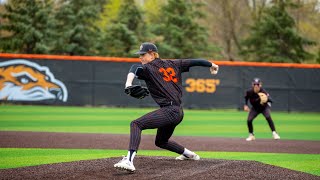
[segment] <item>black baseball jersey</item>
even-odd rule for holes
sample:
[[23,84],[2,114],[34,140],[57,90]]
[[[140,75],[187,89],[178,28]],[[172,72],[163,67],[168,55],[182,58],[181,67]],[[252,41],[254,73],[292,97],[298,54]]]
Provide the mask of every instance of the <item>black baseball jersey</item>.
[[[250,103],[254,109],[260,111],[266,108],[269,105],[266,103],[261,105],[260,102],[260,98],[258,94],[254,92],[253,88],[250,89],[246,91],[245,100],[245,104],[248,105],[248,101],[249,99]],[[272,102],[270,95],[262,88],[261,87],[259,92],[265,93],[268,97],[268,102]]]
[[146,83],[151,95],[156,102],[160,106],[164,106],[172,104],[179,106],[181,104],[182,90],[182,83],[181,74],[184,72],[188,72],[190,67],[190,61],[184,60],[162,60],[158,58],[148,63],[143,65],[142,66],[142,71],[137,71],[136,76],[140,79],[145,80]]
[[131,122],[129,151],[134,151],[138,150],[141,138],[141,131],[145,129],[151,129],[158,128],[155,142],[156,146],[181,154],[184,152],[184,147],[177,143],[171,140],[169,140],[173,133],[176,126],[182,121],[184,114],[181,106],[182,88],[182,83],[181,74],[184,72],[188,72],[190,67],[195,66],[211,67],[213,65],[209,61],[203,60],[194,60],[190,59],[186,60],[162,60],[158,58],[146,64],[140,65],[134,64],[129,71],[129,73],[133,73],[140,79],[145,80],[146,83],[152,97],[161,108],[151,112]]

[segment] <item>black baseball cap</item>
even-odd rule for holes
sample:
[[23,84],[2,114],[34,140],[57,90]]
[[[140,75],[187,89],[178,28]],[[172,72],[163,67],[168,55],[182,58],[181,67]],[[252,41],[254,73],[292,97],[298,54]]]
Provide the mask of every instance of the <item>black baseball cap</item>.
[[158,50],[155,44],[148,42],[144,42],[146,43],[142,43],[140,47],[140,50],[134,54],[140,54],[138,55],[142,54],[146,54],[148,52],[158,52]]

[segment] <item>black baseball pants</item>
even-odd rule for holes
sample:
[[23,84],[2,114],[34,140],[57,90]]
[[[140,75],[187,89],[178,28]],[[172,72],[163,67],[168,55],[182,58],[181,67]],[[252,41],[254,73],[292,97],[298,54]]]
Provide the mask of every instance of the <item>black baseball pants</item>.
[[247,120],[247,124],[249,132],[249,133],[253,133],[253,121],[257,116],[257,114],[258,116],[261,112],[266,119],[268,123],[271,130],[274,131],[275,131],[275,126],[271,117],[270,111],[270,107],[268,105],[267,107],[262,110],[263,111],[258,111],[253,108],[251,108],[251,109],[248,116]]
[[129,150],[133,150],[137,151],[141,140],[141,134],[142,130],[147,129],[153,129],[158,128],[157,133],[155,141],[155,145],[161,148],[180,154],[184,153],[184,147],[173,141],[169,140],[173,133],[176,126],[182,121],[184,114],[182,108],[178,106],[166,106],[159,109],[149,113],[131,122]]

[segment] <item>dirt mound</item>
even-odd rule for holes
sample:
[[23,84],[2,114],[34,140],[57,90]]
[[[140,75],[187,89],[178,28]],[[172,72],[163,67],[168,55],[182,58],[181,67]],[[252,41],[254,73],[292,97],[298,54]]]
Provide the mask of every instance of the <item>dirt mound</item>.
[[170,179],[174,180],[177,179],[190,180],[197,179],[201,180],[206,179],[261,179],[265,180],[270,179],[282,179],[299,180],[306,179],[311,180],[316,179],[320,180],[320,177],[300,172],[273,166],[253,161],[216,160],[202,159],[199,161],[178,161],[168,157],[146,157],[140,156],[135,158],[134,164],[137,169],[135,173],[129,173],[124,171],[120,171],[113,168],[113,164],[120,160],[122,158],[114,158],[93,160],[81,161],[66,163],[61,163],[12,169],[0,170],[0,179],[60,179],[75,179],[79,180],[96,179],[128,179],[132,180],[137,179]]
[[[128,147],[130,137],[127,135],[103,134],[75,133],[63,133],[41,132],[24,132],[4,131],[0,131],[0,147],[13,148],[66,148],[89,149],[121,149],[126,150]],[[173,136],[171,139],[188,148],[195,151],[219,151],[242,152],[263,152],[286,153],[320,154],[320,145],[319,141],[286,140],[280,140],[276,141],[272,139],[258,139],[253,142],[246,142],[244,138],[223,138],[201,137],[191,137]],[[158,149],[154,143],[155,135],[143,135],[141,138],[140,150],[153,150]]]
[[[320,177],[305,173],[269,165],[253,161],[220,160],[202,159],[199,161],[177,161],[172,158],[164,157],[147,157],[139,156],[133,161],[137,170],[134,174],[115,170],[112,166],[122,158],[115,158],[52,164],[30,167],[0,170],[0,179],[87,179],[144,179],[181,179],[185,180],[194,179],[264,179],[288,179],[292,180],[315,179],[320,179]],[[0,147],[33,148],[74,148],[97,149],[126,149],[129,142],[129,135],[93,134],[69,133],[24,132],[20,132],[0,131]],[[184,137],[172,137],[178,142],[193,150],[216,151],[232,151],[298,153],[308,153],[319,154],[320,145],[318,141],[304,141],[284,140],[276,141],[269,139],[260,139],[255,142],[247,142],[243,139],[235,138]],[[154,144],[154,136],[144,135],[141,142],[140,149],[158,149]]]

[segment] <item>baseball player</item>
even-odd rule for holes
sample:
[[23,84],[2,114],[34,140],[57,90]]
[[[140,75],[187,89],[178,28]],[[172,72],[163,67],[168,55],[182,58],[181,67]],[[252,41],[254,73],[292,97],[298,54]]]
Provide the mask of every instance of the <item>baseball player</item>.
[[[255,77],[252,83],[252,88],[246,91],[245,100],[244,111],[249,111],[249,114],[247,120],[247,124],[249,132],[249,137],[245,139],[247,140],[245,141],[251,141],[255,140],[255,137],[253,131],[253,120],[261,113],[263,114],[267,121],[271,130],[272,130],[272,135],[275,140],[281,139],[280,138],[280,137],[277,133],[275,127],[275,126],[271,117],[270,110],[272,100],[270,96],[262,87],[262,83],[260,79]],[[251,110],[248,106],[248,100],[249,100],[252,106]]]
[[[201,158],[197,154],[191,151],[170,139],[176,126],[182,121],[184,114],[181,104],[182,91],[183,91],[181,74],[184,72],[188,72],[190,67],[197,66],[209,67],[211,74],[217,74],[219,66],[206,60],[195,60],[191,59],[185,60],[163,60],[159,58],[158,49],[153,43],[142,43],[139,50],[136,54],[140,55],[141,64],[136,64],[131,67],[127,76],[125,87],[125,92],[133,97],[141,99],[148,95],[150,91],[151,96],[160,107],[160,108],[141,117],[131,122],[130,127],[130,141],[127,156],[114,165],[115,168],[125,170],[132,172],[135,171],[133,160],[137,152],[140,143],[142,130],[149,129],[153,129],[157,128],[157,132],[155,140],[155,145],[181,155],[176,158],[178,160],[198,160]],[[147,88],[135,85],[131,85],[135,77],[146,82]]]

